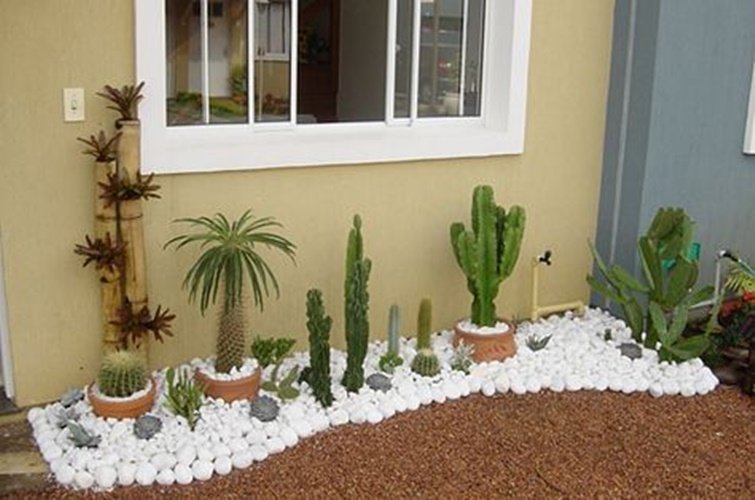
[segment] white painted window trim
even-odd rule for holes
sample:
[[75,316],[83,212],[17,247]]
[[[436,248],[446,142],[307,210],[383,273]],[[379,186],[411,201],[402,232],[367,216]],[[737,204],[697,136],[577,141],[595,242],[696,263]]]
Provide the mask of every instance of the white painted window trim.
[[0,233],[0,356],[2,356],[2,369],[3,385],[5,394],[9,400],[15,398],[15,386],[13,373],[8,312],[5,289],[5,281],[3,265],[2,240],[2,236]]
[[[168,127],[165,106],[166,99],[165,20],[164,2],[157,0],[135,0],[137,81],[146,81],[145,97],[140,107],[142,126],[142,171],[160,174],[365,163],[518,154],[523,153],[526,113],[527,87],[532,7],[532,0],[488,0],[487,4],[483,72],[483,118],[432,118],[382,122],[303,125],[281,124],[244,124]],[[292,92],[292,109],[296,109],[293,102],[296,94]]]

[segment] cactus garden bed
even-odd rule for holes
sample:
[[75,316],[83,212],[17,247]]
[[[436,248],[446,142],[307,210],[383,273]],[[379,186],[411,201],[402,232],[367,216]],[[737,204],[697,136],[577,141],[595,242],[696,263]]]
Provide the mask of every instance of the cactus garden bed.
[[[473,364],[468,373],[452,370],[450,364],[453,352],[451,331],[444,331],[434,336],[433,348],[440,362],[441,372],[435,377],[424,377],[412,372],[406,364],[397,368],[388,378],[391,387],[384,391],[365,387],[356,393],[349,393],[339,383],[346,366],[346,354],[333,349],[331,358],[333,405],[326,410],[316,402],[306,382],[299,385],[301,394],[291,401],[279,401],[280,413],[275,419],[264,423],[250,416],[250,403],[244,400],[231,403],[210,399],[202,406],[195,430],[191,431],[182,417],[176,417],[164,408],[164,394],[161,390],[151,414],[162,421],[161,429],[151,439],[140,439],[134,434],[134,420],[107,420],[94,416],[86,399],[70,405],[68,416],[101,440],[95,447],[76,448],[71,441],[69,429],[57,427],[63,406],[59,403],[30,410],[28,418],[40,449],[57,483],[79,489],[109,489],[117,486],[186,484],[228,474],[234,469],[243,469],[281,452],[318,433],[346,424],[376,424],[401,413],[434,403],[444,403],[477,393],[487,396],[510,392],[516,395],[545,391],[612,391],[628,394],[646,391],[654,396],[673,395],[691,396],[707,394],[717,386],[717,379],[697,358],[680,364],[659,362],[657,352],[636,345],[631,339],[631,333],[624,323],[599,310],[588,310],[584,317],[555,317],[533,324],[521,323],[516,339],[519,349],[515,356],[502,362]],[[385,348],[384,342],[371,342],[365,364],[366,375],[377,373],[379,359]],[[308,364],[308,353],[299,353],[283,362],[282,370]],[[400,354],[407,360],[415,355],[416,339],[401,339]],[[534,352],[526,345],[551,336],[543,349]],[[386,381],[367,377],[371,386],[383,385]],[[164,372],[155,372],[155,378],[162,389]]]

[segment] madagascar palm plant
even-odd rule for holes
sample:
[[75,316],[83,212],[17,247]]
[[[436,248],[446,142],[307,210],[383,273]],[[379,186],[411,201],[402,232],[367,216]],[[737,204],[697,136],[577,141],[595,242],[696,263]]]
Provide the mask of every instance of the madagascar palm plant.
[[260,245],[281,252],[294,260],[296,246],[286,238],[275,233],[274,229],[283,226],[271,217],[255,218],[249,209],[238,219],[231,222],[222,214],[217,214],[212,217],[184,218],[176,221],[190,226],[197,231],[173,237],[164,247],[174,245],[176,250],[191,244],[197,244],[202,252],[193,266],[189,269],[182,286],[188,289],[190,303],[199,300],[200,311],[203,315],[211,303],[216,303],[220,290],[223,297],[216,348],[216,371],[227,374],[233,367],[240,368],[244,361],[245,329],[243,302],[246,281],[250,284],[254,304],[262,310],[264,306],[264,298],[269,297],[271,288],[279,295],[279,286],[271,268],[257,252]]

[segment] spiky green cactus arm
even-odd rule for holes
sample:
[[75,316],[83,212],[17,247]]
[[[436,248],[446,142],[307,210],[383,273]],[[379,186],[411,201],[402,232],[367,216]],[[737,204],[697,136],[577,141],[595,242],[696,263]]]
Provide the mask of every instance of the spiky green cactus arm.
[[350,329],[346,331],[347,349],[347,365],[342,383],[349,392],[356,392],[364,385],[364,361],[366,356],[369,337],[369,322],[368,318],[369,298],[367,287],[371,266],[369,259],[355,261],[354,267],[351,274],[352,278],[347,287],[346,312],[346,323]]
[[316,400],[326,407],[331,406],[333,399],[331,388],[330,365],[330,349],[329,338],[332,325],[332,318],[326,316],[321,291],[313,288],[307,292],[307,327],[309,332],[310,352],[310,362],[311,372],[308,379]]
[[499,234],[501,252],[499,252],[500,258],[500,266],[499,273],[501,281],[507,279],[511,274],[518,260],[521,248],[521,244],[523,239],[526,217],[524,209],[520,206],[512,206],[508,214],[505,214],[505,220],[503,224],[502,230]]
[[228,301],[224,303],[222,312],[219,319],[219,325],[216,349],[217,357],[215,365],[216,371],[220,373],[229,373],[233,367],[241,368],[244,361],[245,343],[246,323],[244,315],[243,301],[238,300],[234,303]]
[[399,355],[399,324],[400,320],[399,313],[399,309],[398,305],[394,304],[390,306],[389,315],[388,347],[388,353],[395,355]]
[[421,301],[418,315],[417,338],[417,349],[429,349],[431,346],[431,334],[432,312],[432,304],[430,299],[426,298]]

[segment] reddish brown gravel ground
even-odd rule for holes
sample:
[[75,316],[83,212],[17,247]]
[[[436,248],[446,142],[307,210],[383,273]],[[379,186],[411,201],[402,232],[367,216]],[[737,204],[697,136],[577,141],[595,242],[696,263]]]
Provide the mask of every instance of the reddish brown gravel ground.
[[406,413],[374,426],[349,426],[305,440],[296,447],[248,469],[188,487],[120,488],[109,494],[80,494],[50,486],[43,491],[19,495],[24,498],[65,498],[98,496],[116,498],[366,498],[443,497],[488,498],[495,497],[538,498],[594,497],[609,498],[755,498],[755,414],[752,400],[733,389],[720,389],[708,396],[692,398],[670,397],[655,399],[650,396],[587,392],[519,396],[475,397]]

